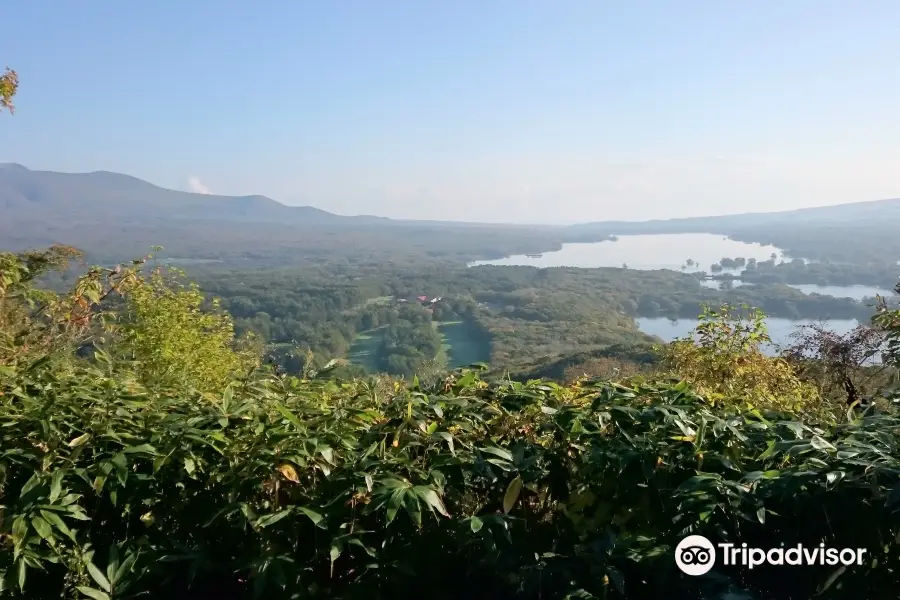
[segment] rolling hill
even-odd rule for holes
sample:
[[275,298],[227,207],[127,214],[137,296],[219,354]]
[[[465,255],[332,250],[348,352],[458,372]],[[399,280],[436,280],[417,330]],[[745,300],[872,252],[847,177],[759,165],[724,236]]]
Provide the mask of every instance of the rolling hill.
[[578,224],[570,227],[569,231],[578,232],[595,230],[614,231],[621,234],[636,233],[722,232],[764,227],[795,226],[812,227],[866,225],[884,225],[887,221],[900,226],[900,199],[887,199],[766,213],[748,213],[718,216],[639,221],[606,221]]
[[[166,189],[128,175],[104,171],[85,173],[68,173],[32,170],[16,163],[0,163],[0,208],[7,226],[71,227],[80,223],[94,223],[98,220],[140,224],[205,220],[297,226],[349,225],[413,225],[433,227],[484,227],[499,228],[523,226],[452,222],[395,220],[368,215],[342,216],[309,206],[289,206],[262,195],[238,196],[209,195]],[[883,224],[885,220],[900,222],[900,198],[769,213],[749,213],[732,215],[641,221],[604,221],[583,223],[564,228],[537,226],[547,229],[563,229],[578,233],[591,230],[614,231],[621,234],[634,233],[718,231],[790,224],[815,226],[834,225],[862,222]]]
[[154,221],[212,220],[278,224],[296,226],[362,222],[371,223],[388,220],[372,216],[345,217],[307,206],[291,207],[264,196],[226,196],[201,194],[166,189],[127,175],[112,172],[70,173],[31,170],[17,163],[0,164],[0,211],[16,226],[70,226],[85,222],[113,219],[120,223],[146,223]]
[[261,195],[241,196],[208,195],[166,189],[128,175],[109,172],[71,173],[31,170],[17,163],[0,164],[0,249],[17,250],[57,243],[75,245],[93,254],[119,258],[159,244],[181,256],[219,258],[227,256],[285,261],[318,260],[338,254],[357,260],[374,259],[376,253],[387,259],[422,257],[472,260],[556,249],[565,241],[595,242],[611,234],[716,233],[747,241],[769,243],[792,251],[792,255],[812,258],[874,260],[887,255],[900,257],[900,239],[895,235],[900,222],[900,199],[872,201],[788,211],[636,222],[614,221],[584,223],[567,227],[400,220],[371,216],[342,216],[309,206],[289,206]]
[[769,213],[756,213],[636,222],[614,221],[586,223],[570,226],[565,231],[565,242],[585,241],[605,235],[698,233],[722,234],[738,241],[770,244],[785,250],[790,256],[816,260],[847,262],[855,264],[892,263],[900,259],[900,237],[896,234],[900,225],[900,199],[887,199]]
[[340,256],[348,260],[449,259],[460,261],[500,257],[510,253],[533,252],[560,246],[561,230],[534,227],[397,220],[373,216],[342,216],[309,206],[289,206],[264,196],[227,196],[200,194],[166,189],[128,175],[109,172],[71,173],[32,170],[16,163],[0,164],[0,250],[20,250],[60,243],[84,249],[92,260],[116,261],[140,255],[153,245],[164,245],[167,255],[207,260],[248,261],[276,264],[317,261]]

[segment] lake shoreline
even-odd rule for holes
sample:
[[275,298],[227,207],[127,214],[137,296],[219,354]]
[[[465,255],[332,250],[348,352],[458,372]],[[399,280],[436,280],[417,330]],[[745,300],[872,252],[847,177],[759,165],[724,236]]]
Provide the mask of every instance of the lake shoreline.
[[[511,255],[500,259],[472,261],[466,264],[471,268],[482,266],[529,266],[539,268],[626,268],[644,271],[667,270],[695,276],[700,286],[719,290],[723,285],[726,290],[751,285],[785,285],[808,295],[815,294],[858,301],[878,295],[890,297],[894,292],[884,283],[873,285],[873,281],[894,281],[887,273],[884,278],[861,275],[858,279],[873,280],[866,283],[856,282],[844,284],[848,278],[847,273],[833,273],[841,284],[827,283],[827,276],[810,268],[810,272],[797,272],[795,263],[811,264],[806,259],[788,256],[786,251],[775,246],[738,241],[718,234],[696,233],[678,233],[674,234],[642,234],[611,236],[616,239],[590,242],[566,242],[559,250],[534,254]],[[758,263],[762,272],[757,275],[757,269],[748,270],[747,265],[755,268]]]
[[[858,319],[832,319],[828,320],[806,319],[791,319],[772,317],[767,317],[765,321],[767,331],[774,345],[783,347],[791,344],[791,336],[804,326],[810,325],[821,324],[841,335],[845,335],[861,324]],[[698,323],[698,319],[688,319],[682,318],[673,320],[665,317],[637,317],[635,321],[639,330],[647,334],[661,339],[667,343],[679,338],[687,337],[694,330]]]

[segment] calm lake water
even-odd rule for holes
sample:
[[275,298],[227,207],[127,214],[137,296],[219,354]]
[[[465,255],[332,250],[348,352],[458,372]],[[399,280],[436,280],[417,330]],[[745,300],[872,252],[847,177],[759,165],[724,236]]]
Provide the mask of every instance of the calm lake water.
[[[676,338],[686,337],[697,326],[697,321],[689,319],[672,320],[665,318],[637,318],[636,322],[641,331],[658,337],[668,342]],[[789,345],[791,341],[790,336],[799,326],[817,323],[818,321],[806,319],[794,320],[770,317],[765,320],[769,335],[775,345]],[[860,323],[853,319],[837,319],[827,321],[826,326],[840,334],[848,333]]]
[[[789,260],[781,249],[774,246],[735,241],[716,234],[681,234],[623,235],[616,241],[564,244],[559,251],[543,253],[540,257],[530,257],[526,255],[514,255],[500,259],[471,262],[469,266],[481,265],[590,268],[627,266],[632,269],[645,270],[669,269],[688,273],[700,271],[710,271],[710,266],[724,258],[753,258],[759,261],[769,260],[774,253],[777,261]],[[864,285],[840,286],[824,286],[808,284],[789,285],[807,294],[815,293],[837,297],[848,297],[857,300],[878,295],[893,296],[893,291]],[[701,285],[715,289],[719,288],[720,280],[700,280]],[[739,276],[744,267],[722,270],[721,272]],[[683,268],[689,258],[695,263],[692,267]],[[733,288],[744,284],[739,280],[732,280]]]
[[716,234],[656,234],[619,236],[618,240],[592,243],[565,243],[559,251],[543,253],[541,257],[529,257],[525,255],[516,255],[494,260],[472,262],[469,266],[490,265],[520,265],[542,267],[573,267],[584,268],[607,267],[622,267],[624,263],[630,268],[644,270],[673,269],[679,271],[688,259],[692,259],[697,265],[684,271],[689,272],[702,270],[709,271],[711,265],[718,262],[723,258],[754,258],[759,261],[770,259],[774,252],[777,261],[785,258],[783,251],[775,246],[735,241]]

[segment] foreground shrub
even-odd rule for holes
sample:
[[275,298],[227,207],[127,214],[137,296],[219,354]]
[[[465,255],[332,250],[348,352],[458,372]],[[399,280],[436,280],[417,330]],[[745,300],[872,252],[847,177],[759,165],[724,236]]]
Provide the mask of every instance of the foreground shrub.
[[236,345],[233,322],[230,316],[220,310],[218,299],[212,299],[208,310],[204,310],[205,299],[198,286],[185,280],[183,273],[170,269],[165,275],[158,268],[148,276],[137,280],[124,296],[119,343],[114,345],[115,351],[132,358],[136,374],[142,381],[171,386],[190,386],[206,391],[221,391],[232,378],[247,373],[257,361],[260,352],[248,344],[244,349]]
[[699,319],[699,323],[690,337],[676,340],[660,349],[663,362],[676,376],[689,382],[700,392],[716,402],[782,410],[828,413],[833,407],[824,405],[816,387],[800,378],[791,364],[783,358],[767,356],[764,351],[766,345],[771,344],[765,325],[765,315],[757,309],[726,307],[716,310],[705,308]]
[[[843,425],[823,429],[779,413],[713,409],[686,384],[630,387],[600,382],[568,388],[547,382],[487,384],[470,372],[451,377],[427,389],[357,380],[348,382],[269,378],[228,387],[215,403],[180,388],[145,388],[101,354],[96,365],[62,377],[45,367],[0,371],[0,566],[3,595],[33,598],[127,598],[144,592],[152,597],[377,598],[429,597],[460,598],[716,598],[733,589],[768,598],[869,598],[884,597],[895,584],[900,419],[889,415],[862,415]],[[764,547],[796,544],[865,547],[871,562],[836,574],[835,567],[717,568],[705,577],[688,578],[676,570],[671,549],[688,533]]]
[[231,316],[220,310],[218,299],[206,300],[196,285],[188,282],[179,270],[158,268],[146,273],[144,268],[153,255],[114,267],[92,267],[79,278],[71,290],[60,294],[37,288],[38,279],[55,271],[66,271],[71,260],[79,260],[84,256],[72,247],[54,246],[47,250],[19,253],[0,253],[0,365],[15,369],[39,361],[52,361],[58,370],[65,370],[76,362],[79,354],[92,347],[101,347],[122,366],[127,363],[134,376],[147,385],[188,388],[219,394],[232,379],[245,375],[257,366],[262,350],[251,337],[236,339]]

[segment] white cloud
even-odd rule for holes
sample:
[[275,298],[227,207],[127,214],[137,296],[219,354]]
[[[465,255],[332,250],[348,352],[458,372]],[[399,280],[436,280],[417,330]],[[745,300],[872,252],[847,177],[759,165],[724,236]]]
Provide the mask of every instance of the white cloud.
[[196,176],[192,176],[194,175],[188,177],[187,185],[189,190],[194,193],[205,194],[212,194],[211,190]]

